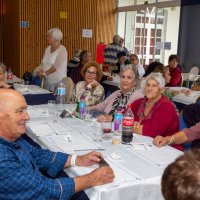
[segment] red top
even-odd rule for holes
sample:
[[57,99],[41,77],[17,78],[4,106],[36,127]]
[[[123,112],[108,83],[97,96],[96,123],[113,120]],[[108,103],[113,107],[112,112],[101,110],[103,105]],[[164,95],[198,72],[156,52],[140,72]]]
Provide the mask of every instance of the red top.
[[182,78],[180,69],[178,67],[177,65],[177,67],[173,69],[169,68],[171,79],[170,78],[170,83],[169,83],[165,86],[180,86],[181,84],[181,80]]
[[[171,102],[164,96],[163,95],[161,99],[160,99],[154,104],[152,109],[148,116],[147,116],[143,119],[141,119],[143,115],[145,107],[147,100],[147,98],[143,98],[139,99],[132,103],[132,112],[134,113],[135,121],[136,121],[140,122],[143,126],[143,135],[153,137],[153,138],[157,136],[158,135],[165,136],[169,136],[179,131],[179,121],[177,113],[174,106],[172,102]],[[180,145],[174,145],[174,147],[178,149],[183,150],[183,147]]]

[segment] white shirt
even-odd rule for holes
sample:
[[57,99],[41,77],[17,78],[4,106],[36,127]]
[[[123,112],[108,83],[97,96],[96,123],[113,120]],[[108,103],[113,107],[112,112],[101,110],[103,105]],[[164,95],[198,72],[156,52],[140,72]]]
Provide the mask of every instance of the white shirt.
[[139,78],[142,78],[145,73],[145,71],[143,67],[139,62],[136,66],[138,70],[139,76]]
[[67,67],[67,52],[66,48],[62,45],[61,45],[53,52],[51,52],[51,46],[49,45],[45,50],[45,52],[42,61],[43,70],[46,71],[52,67],[53,66],[55,67],[56,71],[53,73],[46,76],[45,83],[45,89],[53,91],[56,84],[64,77],[66,77]]

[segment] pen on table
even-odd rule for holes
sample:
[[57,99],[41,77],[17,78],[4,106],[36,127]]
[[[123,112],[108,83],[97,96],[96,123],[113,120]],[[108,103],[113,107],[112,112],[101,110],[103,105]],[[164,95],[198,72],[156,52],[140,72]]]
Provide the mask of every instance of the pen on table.
[[100,151],[107,150],[102,148],[98,148],[96,149],[77,149],[73,151]]

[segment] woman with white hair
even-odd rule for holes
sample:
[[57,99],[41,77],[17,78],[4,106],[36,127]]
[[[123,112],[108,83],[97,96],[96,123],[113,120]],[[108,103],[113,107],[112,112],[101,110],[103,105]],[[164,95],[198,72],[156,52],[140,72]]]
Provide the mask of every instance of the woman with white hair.
[[51,91],[54,91],[59,81],[64,77],[66,77],[67,67],[67,53],[66,49],[61,43],[61,41],[63,37],[63,35],[60,29],[56,28],[53,28],[47,31],[47,41],[49,46],[45,49],[45,52],[42,61],[42,69],[38,73],[39,76],[45,76],[45,81],[44,88]]
[[135,88],[137,80],[137,76],[135,68],[134,70],[131,65],[126,65],[122,70],[120,73],[120,90],[118,90],[113,93],[102,102],[94,106],[89,107],[90,109],[94,109],[98,116],[98,112],[100,114],[102,114],[96,119],[101,122],[104,121],[111,121],[113,118],[114,113],[118,110],[122,112],[126,109],[127,105],[132,103],[136,100],[143,97],[143,94],[141,93],[137,90]]
[[6,80],[5,73],[6,75],[6,67],[3,62],[0,61],[0,88],[14,88],[10,86],[12,85],[7,84],[5,80]]
[[[172,135],[179,130],[179,121],[178,116],[174,107],[171,101],[169,100],[162,94],[165,86],[165,81],[163,77],[160,73],[151,73],[141,82],[142,88],[145,94],[145,98],[140,98],[142,99],[137,100],[131,104],[133,114],[134,112],[135,120],[133,131],[134,133],[152,137],[156,137],[157,135],[168,136]],[[175,147],[182,150],[182,145],[175,145]]]

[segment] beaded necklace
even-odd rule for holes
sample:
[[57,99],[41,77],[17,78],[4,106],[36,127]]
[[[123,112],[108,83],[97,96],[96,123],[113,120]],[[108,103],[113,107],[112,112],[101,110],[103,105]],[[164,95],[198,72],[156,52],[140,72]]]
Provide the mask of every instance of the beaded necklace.
[[154,102],[152,102],[152,106],[151,107],[147,113],[148,114],[145,114],[145,110],[147,106],[148,102],[148,99],[146,98],[142,100],[141,105],[138,111],[138,113],[140,124],[144,119],[148,119],[152,117],[151,116],[155,109],[158,102],[160,102],[160,101],[163,97],[163,96]]

